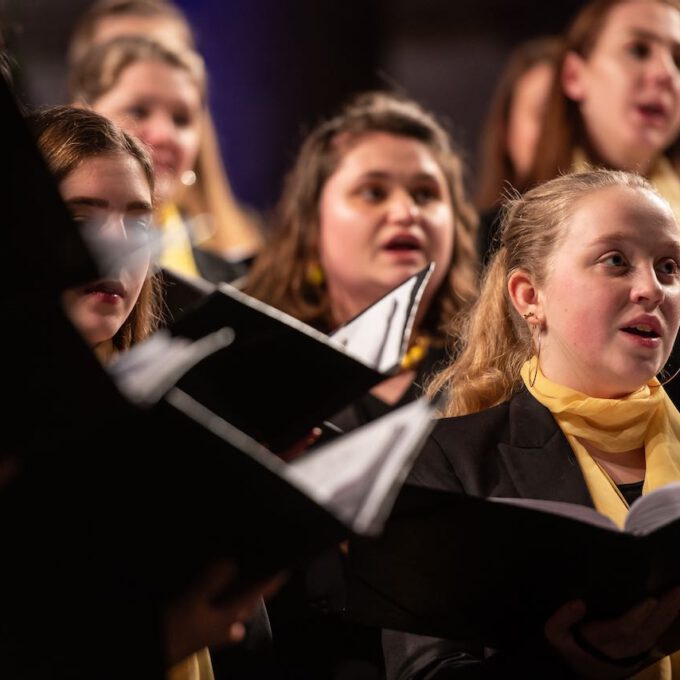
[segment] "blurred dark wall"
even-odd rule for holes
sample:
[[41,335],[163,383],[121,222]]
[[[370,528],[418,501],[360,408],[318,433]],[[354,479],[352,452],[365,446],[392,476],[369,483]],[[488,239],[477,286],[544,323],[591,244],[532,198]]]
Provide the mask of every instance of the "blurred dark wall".
[[[211,104],[218,127],[223,151],[236,194],[243,201],[265,212],[273,205],[280,190],[282,176],[291,163],[304,132],[353,93],[372,87],[395,87],[417,99],[445,120],[471,166],[473,183],[478,137],[491,93],[509,50],[518,42],[540,34],[560,31],[583,0],[562,0],[558,3],[538,3],[528,0],[285,0],[178,0],[197,31],[199,46],[207,61],[211,86]],[[19,88],[31,105],[65,102],[64,55],[72,23],[90,0],[0,0],[0,15],[9,46],[18,61]]]

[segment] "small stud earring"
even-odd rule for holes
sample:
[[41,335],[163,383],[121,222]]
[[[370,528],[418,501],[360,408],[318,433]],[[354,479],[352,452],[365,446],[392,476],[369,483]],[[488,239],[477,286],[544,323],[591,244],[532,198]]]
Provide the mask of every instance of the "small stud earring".
[[183,172],[181,176],[180,181],[184,186],[191,186],[196,183],[197,178],[196,173],[192,170],[188,170]]
[[523,318],[526,320],[530,318],[535,317],[535,313],[533,312],[528,312],[523,315]]

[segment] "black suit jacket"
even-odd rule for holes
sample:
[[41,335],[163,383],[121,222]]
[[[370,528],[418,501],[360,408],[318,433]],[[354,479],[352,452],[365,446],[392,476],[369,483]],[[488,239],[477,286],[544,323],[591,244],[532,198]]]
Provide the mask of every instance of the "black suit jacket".
[[[484,497],[515,497],[554,500],[593,506],[592,501],[578,463],[568,442],[550,412],[523,389],[509,401],[493,408],[461,417],[443,419],[437,423],[410,475],[408,483]],[[532,639],[511,653],[499,653],[486,649],[475,639],[452,641],[385,630],[383,640],[388,680],[411,679],[426,680],[452,678],[568,678],[575,677],[543,639]]]

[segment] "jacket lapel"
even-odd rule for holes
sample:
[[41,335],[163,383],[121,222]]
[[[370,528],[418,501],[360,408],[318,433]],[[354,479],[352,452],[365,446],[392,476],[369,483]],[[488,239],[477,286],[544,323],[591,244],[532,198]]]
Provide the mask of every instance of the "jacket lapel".
[[523,389],[511,400],[509,417],[510,429],[510,442],[498,444],[499,452],[505,463],[507,471],[517,489],[519,497],[569,502],[593,507],[593,503],[578,463],[568,442],[551,413]]

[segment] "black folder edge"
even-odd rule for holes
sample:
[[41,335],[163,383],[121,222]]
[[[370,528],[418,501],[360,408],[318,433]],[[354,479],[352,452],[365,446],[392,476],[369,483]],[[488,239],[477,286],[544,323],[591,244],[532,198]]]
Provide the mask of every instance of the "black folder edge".
[[[454,520],[473,531],[472,512],[476,505],[482,513],[474,531],[480,541],[494,532],[490,524],[484,531],[484,526],[505,510],[519,532],[525,522],[537,522],[551,532],[555,542],[569,530],[582,535],[582,549],[569,559],[585,573],[593,573],[593,579],[579,585],[562,602],[582,596],[590,603],[591,615],[600,617],[620,613],[644,597],[672,586],[667,582],[650,589],[649,579],[642,579],[637,594],[629,589],[622,591],[617,580],[626,576],[611,574],[605,585],[612,591],[605,595],[601,591],[604,575],[595,570],[597,557],[592,548],[602,545],[631,554],[645,554],[644,546],[656,546],[663,538],[668,546],[669,533],[678,527],[666,524],[650,536],[642,537],[591,524],[563,515],[556,515],[517,505],[503,504],[486,499],[407,484],[402,489],[381,538],[357,537],[350,542],[348,619],[365,625],[445,638],[460,639],[467,635],[474,639],[481,639],[490,647],[500,648],[517,643],[523,635],[538,632],[552,610],[541,601],[533,601],[533,612],[524,610],[512,627],[507,627],[506,612],[499,611],[499,619],[506,625],[499,629],[490,609],[485,616],[471,610],[467,612],[448,603],[444,615],[432,615],[416,610],[420,601],[412,592],[406,599],[413,598],[414,606],[409,606],[400,595],[391,574],[403,568],[402,582],[408,583],[411,590],[420,587],[428,590],[430,599],[443,598],[448,585],[437,586],[437,579],[454,579],[451,571],[446,574],[436,565],[442,562],[435,550],[426,553],[403,548],[409,538],[399,539],[403,520],[431,524],[430,516],[443,518],[452,529]],[[451,542],[441,542],[439,550],[450,554],[445,563],[452,563],[456,546]],[[621,564],[629,573],[638,574],[638,566]],[[435,569],[422,570],[422,560],[429,560]],[[591,595],[576,592],[584,587]],[[496,552],[497,560],[502,563],[503,555]],[[535,621],[537,612],[546,618]],[[472,547],[460,546],[461,553]],[[519,594],[516,599],[521,603],[523,595]],[[440,599],[437,608],[446,604]],[[386,584],[386,569],[390,574]]]

